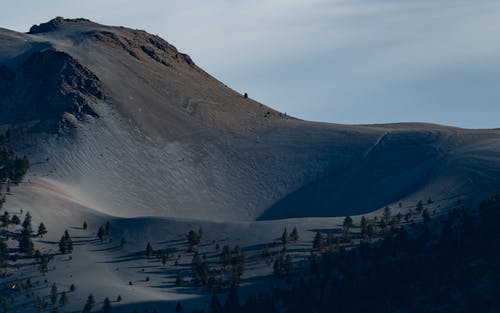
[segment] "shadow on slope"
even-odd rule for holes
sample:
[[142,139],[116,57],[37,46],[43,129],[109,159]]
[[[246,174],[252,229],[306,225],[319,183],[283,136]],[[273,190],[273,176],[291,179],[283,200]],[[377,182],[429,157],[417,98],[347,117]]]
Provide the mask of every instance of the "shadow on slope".
[[323,177],[301,188],[285,197],[272,206],[260,216],[258,220],[266,220],[279,219],[285,217],[327,217],[362,214],[370,212],[395,202],[423,187],[443,162],[443,154],[438,147],[439,137],[438,133],[410,131],[406,132],[385,134],[377,144],[365,154],[364,158],[360,160],[352,160],[350,166],[342,170],[328,173]]

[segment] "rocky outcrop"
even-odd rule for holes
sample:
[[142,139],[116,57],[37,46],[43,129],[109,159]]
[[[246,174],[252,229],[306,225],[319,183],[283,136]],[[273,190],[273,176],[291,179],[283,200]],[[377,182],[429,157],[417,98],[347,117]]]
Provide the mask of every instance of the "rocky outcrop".
[[0,121],[5,120],[20,122],[34,122],[37,129],[51,132],[58,130],[68,114],[74,116],[78,121],[88,116],[98,117],[98,100],[104,100],[104,94],[98,77],[66,53],[52,49],[46,49],[35,53],[28,57],[18,68],[11,70],[5,68],[0,70]]
[[151,59],[165,66],[170,67],[174,66],[174,63],[183,62],[193,67],[195,64],[189,55],[178,52],[178,50],[160,37],[152,35],[140,30],[131,30],[126,36],[122,34],[118,34],[114,32],[105,30],[92,30],[83,34],[90,39],[105,44],[120,48],[136,59],[141,61],[144,60]]
[[59,29],[62,24],[67,23],[74,23],[72,24],[85,22],[92,23],[87,19],[80,18],[74,19],[66,19],[62,17],[57,17],[45,23],[42,23],[38,25],[33,25],[30,29],[28,33],[30,34],[34,34],[50,32]]

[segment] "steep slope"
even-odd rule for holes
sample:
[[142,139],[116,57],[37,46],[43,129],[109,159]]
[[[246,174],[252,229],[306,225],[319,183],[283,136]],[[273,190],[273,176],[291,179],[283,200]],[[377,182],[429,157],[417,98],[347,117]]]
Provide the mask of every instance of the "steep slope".
[[452,204],[458,199],[475,201],[467,196],[480,190],[486,194],[500,187],[500,130],[467,130],[424,124],[353,126],[308,122],[291,118],[235,92],[200,69],[190,58],[162,39],[139,30],[101,25],[82,19],[72,20],[58,18],[34,27],[26,34],[0,30],[0,123],[3,128],[14,127],[23,139],[20,145],[34,160],[29,180],[60,185],[70,191],[75,199],[102,213],[120,217],[154,216],[192,218],[218,221],[268,219],[314,216],[337,216],[366,213],[396,202],[431,197]]

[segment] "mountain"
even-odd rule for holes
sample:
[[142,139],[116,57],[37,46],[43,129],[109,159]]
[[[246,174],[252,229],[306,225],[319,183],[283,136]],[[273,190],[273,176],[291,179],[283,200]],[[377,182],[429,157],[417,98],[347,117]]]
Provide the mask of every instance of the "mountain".
[[1,126],[21,127],[40,143],[29,144],[31,158],[35,160],[31,177],[73,188],[97,210],[120,216],[156,215],[219,220],[246,220],[314,216],[337,216],[366,213],[389,204],[426,195],[439,200],[468,199],[467,195],[476,190],[487,192],[499,187],[500,153],[500,130],[468,130],[425,124],[405,124],[353,126],[308,122],[288,117],[230,89],[195,65],[191,58],[160,38],[139,30],[99,25],[88,20],[57,18],[46,23],[33,26],[27,35],[1,29],[0,37],[1,95]]
[[[321,227],[337,227],[344,215],[375,215],[388,205],[403,212],[413,209],[420,199],[430,204],[437,211],[477,203],[500,188],[500,129],[475,130],[420,123],[407,123],[376,125],[345,125],[304,121],[274,110],[228,87],[204,71],[188,56],[163,39],[141,30],[101,25],[85,19],[66,19],[58,17],[48,22],[33,26],[27,34],[0,28],[0,130],[10,129],[17,150],[28,155],[31,161],[31,168],[24,182],[8,196],[6,207],[12,212],[31,211],[35,221],[44,221],[49,230],[48,239],[40,243],[50,249],[66,227],[83,237],[94,236],[98,226],[112,219],[115,242],[125,235],[134,253],[142,249],[147,241],[160,242],[166,238],[184,237],[183,233],[202,224],[210,240],[233,240],[243,245],[256,245],[271,240],[287,225],[297,225],[307,240],[312,236],[311,230]],[[132,290],[126,282],[141,275],[134,272],[116,272],[114,267],[120,252],[113,250],[94,269],[95,282],[86,277],[87,260],[101,260],[102,250],[90,248],[77,251],[71,268],[59,269],[51,275],[59,279],[70,275],[82,285],[79,296],[81,301],[94,288],[118,290],[130,301],[163,300],[164,294],[159,290],[139,286]],[[91,235],[78,228],[84,219],[93,226]],[[221,58],[230,57],[228,51],[221,51]]]

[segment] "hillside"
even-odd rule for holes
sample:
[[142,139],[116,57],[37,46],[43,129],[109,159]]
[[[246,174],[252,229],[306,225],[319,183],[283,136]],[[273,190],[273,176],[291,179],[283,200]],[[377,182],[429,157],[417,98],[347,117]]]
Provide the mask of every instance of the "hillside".
[[[475,205],[500,189],[500,130],[471,130],[431,124],[408,123],[377,125],[344,125],[312,122],[290,117],[229,88],[198,67],[191,58],[163,39],[140,30],[96,24],[88,20],[58,18],[33,27],[26,34],[0,28],[0,132],[11,132],[10,144],[21,154],[29,155],[31,166],[23,182],[8,191],[4,211],[24,217],[29,210],[35,223],[44,222],[50,232],[43,238],[35,238],[35,246],[54,257],[54,267],[47,274],[47,281],[61,283],[67,288],[74,281],[78,286],[70,301],[73,310],[79,310],[90,292],[123,294],[125,304],[156,301],[167,308],[180,299],[194,299],[193,309],[206,304],[205,293],[195,288],[174,288],[177,270],[188,272],[193,254],[185,244],[186,232],[202,226],[205,232],[202,248],[211,262],[218,259],[215,244],[241,245],[249,255],[249,271],[243,277],[244,286],[258,283],[273,270],[258,258],[264,243],[276,242],[284,227],[297,227],[302,236],[293,252],[305,259],[315,229],[339,229],[344,216],[353,215],[357,224],[361,215],[373,217],[388,205],[403,214],[414,208],[419,200],[425,200],[434,215],[458,205]],[[147,242],[180,255],[178,268],[170,258],[168,270],[142,255]],[[9,271],[15,278],[44,280],[30,261],[16,255]],[[76,247],[71,259],[65,254],[57,254],[57,243],[66,228],[74,238]],[[105,241],[96,240],[97,228],[111,221],[112,233]],[[7,226],[10,249],[16,253],[14,236],[21,228],[16,224]],[[122,237],[128,241],[123,251],[117,247]],[[41,292],[47,292],[48,285],[42,283]],[[18,266],[29,269],[19,275]],[[82,229],[83,220],[90,228]]]
[[2,68],[1,127],[21,127],[30,135],[25,147],[35,160],[30,180],[42,179],[79,191],[74,196],[85,202],[90,202],[95,209],[114,215],[125,216],[153,215],[222,220],[245,220],[313,216],[336,216],[368,212],[406,198],[413,199],[423,194],[439,199],[466,198],[470,192],[495,190],[498,184],[500,130],[467,130],[424,124],[350,126],[307,122],[287,117],[230,89],[197,67],[190,58],[162,39],[139,30],[99,25],[83,19],[69,20],[58,18],[34,28],[27,34],[1,30],[0,64]]

